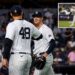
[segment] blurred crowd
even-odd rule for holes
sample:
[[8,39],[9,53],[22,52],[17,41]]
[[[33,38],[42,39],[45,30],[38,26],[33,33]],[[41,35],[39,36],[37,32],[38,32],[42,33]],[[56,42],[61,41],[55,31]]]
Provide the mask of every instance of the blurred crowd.
[[[29,8],[29,10],[25,9],[27,10],[24,10],[24,18],[31,22],[32,22],[32,16],[33,12],[39,10],[37,11],[41,10],[41,11],[44,16],[44,20],[43,20],[45,24],[49,26],[53,31],[55,37],[56,43],[56,47],[53,52],[53,55],[54,59],[53,64],[57,65],[61,64],[65,64],[74,65],[75,63],[75,29],[66,28],[62,29],[63,28],[58,28],[57,23],[57,10],[56,9],[52,10],[50,8],[38,9],[32,10],[34,9]],[[1,14],[0,17],[1,21],[0,19],[0,69],[1,67],[2,62],[1,64],[2,57],[3,43],[6,31],[6,27],[8,23],[9,21],[10,23],[10,16],[7,15],[9,14]],[[4,71],[3,72],[5,71],[1,69],[0,71]],[[5,74],[6,75],[6,71]],[[2,75],[1,73],[0,75]]]

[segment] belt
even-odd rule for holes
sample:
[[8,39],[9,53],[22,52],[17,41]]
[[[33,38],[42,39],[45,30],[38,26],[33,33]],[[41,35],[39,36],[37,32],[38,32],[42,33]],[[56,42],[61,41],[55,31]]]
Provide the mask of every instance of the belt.
[[15,53],[22,54],[29,54],[31,53],[21,52],[14,52],[16,53],[12,52],[10,53],[13,54],[17,54]]

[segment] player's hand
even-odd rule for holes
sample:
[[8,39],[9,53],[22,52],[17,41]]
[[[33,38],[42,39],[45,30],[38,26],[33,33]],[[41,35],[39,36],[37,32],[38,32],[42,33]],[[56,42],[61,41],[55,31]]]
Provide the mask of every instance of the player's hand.
[[46,59],[48,55],[46,52],[41,56],[44,56]]
[[2,60],[2,67],[4,68],[8,68],[8,60],[4,58]]

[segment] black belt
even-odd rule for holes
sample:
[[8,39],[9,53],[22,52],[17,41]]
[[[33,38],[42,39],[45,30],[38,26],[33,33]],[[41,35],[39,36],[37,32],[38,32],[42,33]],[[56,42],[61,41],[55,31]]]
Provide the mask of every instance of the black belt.
[[17,54],[15,53],[22,54],[29,54],[31,53],[21,52],[14,52],[16,53],[12,52],[10,53],[13,54]]

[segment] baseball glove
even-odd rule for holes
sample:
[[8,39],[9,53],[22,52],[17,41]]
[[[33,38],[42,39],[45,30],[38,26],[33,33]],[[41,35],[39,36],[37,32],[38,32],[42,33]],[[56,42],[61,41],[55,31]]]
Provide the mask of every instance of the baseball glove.
[[44,68],[46,62],[46,58],[43,56],[39,56],[41,57],[36,57],[34,61],[34,66],[38,69],[40,70]]

